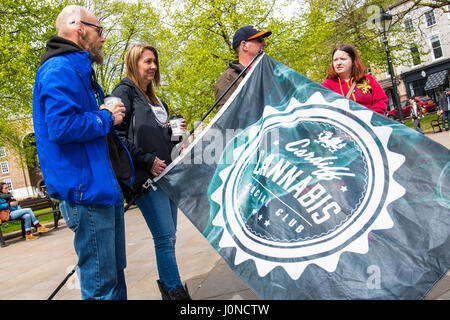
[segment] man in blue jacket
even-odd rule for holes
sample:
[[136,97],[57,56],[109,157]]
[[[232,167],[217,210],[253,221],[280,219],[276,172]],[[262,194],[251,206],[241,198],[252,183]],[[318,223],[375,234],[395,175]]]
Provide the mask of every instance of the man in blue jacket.
[[[63,8],[56,21],[58,36],[52,36],[47,43],[47,51],[42,57],[41,66],[36,75],[33,97],[33,118],[37,148],[40,165],[46,184],[51,196],[61,200],[60,209],[68,226],[75,232],[74,245],[78,258],[78,269],[83,299],[126,299],[127,295],[124,272],[126,266],[123,198],[118,179],[124,182],[133,178],[132,167],[127,149],[114,136],[111,128],[122,121],[125,111],[122,102],[108,107],[103,104],[104,93],[96,81],[92,63],[102,64],[103,60],[102,46],[105,40],[98,19],[83,7],[71,5]],[[128,159],[123,163],[123,153]],[[108,144],[113,141],[113,148]]]

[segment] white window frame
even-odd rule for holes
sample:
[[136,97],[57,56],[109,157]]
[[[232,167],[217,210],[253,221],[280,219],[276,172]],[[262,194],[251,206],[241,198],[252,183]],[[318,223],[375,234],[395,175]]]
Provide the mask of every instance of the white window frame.
[[6,183],[8,187],[9,192],[11,192],[13,190],[12,181],[11,179],[4,179],[4,183]]
[[[417,47],[415,46],[411,46],[410,49],[410,51],[412,63],[415,66],[420,65],[422,63],[422,59],[420,55],[420,53]],[[414,59],[415,58],[414,55],[413,49],[417,50],[418,57],[419,61],[419,63],[415,64]]]
[[0,158],[6,157],[6,151],[5,147],[0,147]]
[[[9,173],[9,169],[8,162],[6,161],[2,161],[4,162],[0,162],[0,166],[1,172],[2,174],[6,174]],[[6,171],[4,170],[4,166],[6,166],[5,169],[6,167]]]
[[414,27],[413,21],[411,17],[406,17],[404,20],[404,26],[407,32],[408,33],[410,34],[414,32],[415,28]]
[[[429,42],[431,50],[433,56],[433,60],[435,60],[440,59],[444,57],[444,53],[441,40],[439,34],[431,34],[429,38]],[[437,58],[436,59],[435,54],[433,46],[433,42],[434,37],[435,39],[436,37],[439,42],[441,50],[441,56]]]
[[[431,27],[436,25],[437,23],[436,17],[434,13],[434,10],[429,10],[424,13],[425,21],[427,27]],[[429,25],[428,22],[429,21],[428,16],[432,19],[429,20],[433,20],[430,22],[434,22],[433,21],[435,22]]]

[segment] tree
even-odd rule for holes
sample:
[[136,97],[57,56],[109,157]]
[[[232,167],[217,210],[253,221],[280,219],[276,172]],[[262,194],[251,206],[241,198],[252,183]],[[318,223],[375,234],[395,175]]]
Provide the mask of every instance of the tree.
[[[339,44],[348,42],[356,45],[366,65],[377,68],[384,68],[386,59],[384,50],[380,42],[378,33],[368,22],[373,14],[370,9],[380,5],[387,7],[393,1],[381,0],[306,0],[302,2],[299,10],[288,18],[284,17],[277,12],[279,2],[268,0],[243,1],[239,0],[228,1],[218,0],[186,0],[175,3],[169,0],[163,0],[162,4],[167,13],[163,18],[173,36],[162,40],[161,51],[170,56],[170,65],[163,65],[163,77],[164,81],[161,92],[167,97],[174,111],[183,115],[191,124],[200,118],[214,102],[213,92],[215,80],[226,67],[228,62],[237,58],[231,43],[234,32],[240,27],[246,25],[255,25],[262,29],[274,31],[272,35],[267,41],[269,45],[266,49],[266,53],[315,81],[321,82],[326,77],[326,70],[330,63],[333,48]],[[410,46],[411,38],[404,36],[398,38],[392,50],[393,57],[397,51]],[[285,1],[282,5],[289,5],[293,1]],[[396,33],[405,31],[398,28]]]
[[24,161],[25,154],[22,147],[21,140],[23,133],[31,130],[32,93],[35,75],[40,63],[40,57],[45,49],[45,43],[51,33],[55,31],[54,22],[59,11],[65,4],[61,1],[51,0],[47,1],[27,0],[3,0],[0,4],[0,49],[0,96],[2,102],[0,108],[0,145],[6,144],[16,150],[20,157],[20,161]]
[[104,48],[105,61],[103,65],[96,67],[98,79],[105,93],[110,93],[114,87],[125,75],[125,55],[128,49],[135,43],[150,43],[160,48],[160,38],[164,36],[165,30],[161,24],[159,15],[150,2],[143,1],[139,1],[131,3],[119,1],[96,0],[98,1],[80,1],[79,4],[86,7],[97,16],[101,24],[104,28],[105,43]]
[[419,0],[411,0],[412,4],[413,2],[412,8],[414,8],[425,7],[435,9],[440,9],[444,11],[445,12],[450,12],[449,1],[447,0],[431,0],[427,1]]
[[[387,7],[392,1],[337,0],[308,0],[303,3],[307,9],[292,17],[288,24],[288,28],[283,33],[284,39],[280,41],[277,50],[279,60],[315,81],[320,82],[325,78],[327,69],[331,62],[331,55],[334,48],[338,45],[344,43],[351,43],[356,46],[365,65],[374,69],[385,69],[386,60],[384,48],[380,41],[378,32],[371,21],[379,12],[379,6]],[[401,23],[395,23],[391,29],[391,33],[400,35],[392,45],[392,54],[397,62],[403,59],[405,55],[395,54],[405,48],[409,48],[413,40],[413,35],[406,33]]]
[[176,6],[171,0],[163,0],[162,4],[168,14],[162,19],[169,24],[168,28],[173,36],[169,38],[165,38],[161,50],[171,56],[170,65],[165,65],[164,82],[162,92],[168,97],[174,111],[184,116],[191,125],[203,115],[214,104],[214,86],[216,78],[226,67],[229,62],[237,58],[232,46],[232,39],[235,31],[240,27],[246,25],[255,25],[264,30],[275,28],[274,11],[275,0],[259,0],[248,1],[236,0],[191,0],[179,1]]
[[0,25],[0,46],[2,49],[0,56],[0,94],[2,98],[2,106],[0,109],[0,114],[3,118],[12,115],[29,115],[31,110],[32,100],[32,89],[35,74],[40,64],[40,57],[44,50],[46,41],[50,34],[54,33],[54,22],[57,14],[64,3],[53,0],[49,1],[25,0],[3,0],[0,5],[0,12],[1,16]]
[[[238,28],[245,25],[255,25],[261,29],[273,31],[266,53],[315,81],[319,82],[324,79],[333,48],[340,43],[349,42],[356,45],[366,65],[381,67],[385,65],[385,54],[376,31],[367,23],[374,13],[370,8],[381,5],[387,9],[395,0],[305,0],[300,2],[291,0],[280,1],[270,0],[160,0],[157,8],[153,2],[140,0],[131,2],[100,0],[70,1],[85,6],[97,16],[103,26],[106,39],[104,47],[105,64],[96,68],[99,82],[108,94],[125,74],[124,57],[131,44],[145,42],[155,45],[160,53],[161,86],[157,93],[168,103],[172,113],[183,115],[191,126],[214,104],[213,90],[216,78],[223,72],[229,62],[237,58],[232,46],[232,37]],[[58,13],[69,2],[56,0],[41,1],[33,0],[4,0],[0,5],[1,21],[0,42],[2,50],[0,57],[0,93],[3,103],[0,109],[0,118],[27,119],[31,114],[32,88],[35,74],[40,64],[40,58],[45,48],[45,43],[51,34],[55,34],[54,22]],[[391,44],[393,59],[401,59],[402,55],[395,53],[411,46],[411,37],[406,37],[400,16],[393,26],[392,34],[399,34]],[[424,1],[412,0],[413,6],[445,7],[447,1]],[[299,2],[298,10],[285,17],[279,13],[281,7]]]

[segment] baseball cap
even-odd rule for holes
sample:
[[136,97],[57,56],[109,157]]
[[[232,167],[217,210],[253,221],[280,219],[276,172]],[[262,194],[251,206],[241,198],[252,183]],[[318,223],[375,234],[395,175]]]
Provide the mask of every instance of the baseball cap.
[[446,91],[450,91],[450,88],[446,88],[445,92]]
[[233,39],[233,49],[236,49],[240,45],[242,41],[247,41],[261,37],[264,38],[269,36],[273,33],[270,31],[260,31],[257,27],[253,26],[246,26],[239,28],[235,33]]

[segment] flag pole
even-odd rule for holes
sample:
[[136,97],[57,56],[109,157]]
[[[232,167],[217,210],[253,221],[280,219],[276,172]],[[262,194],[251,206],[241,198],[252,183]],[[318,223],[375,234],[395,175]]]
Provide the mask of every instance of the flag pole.
[[222,94],[209,109],[202,117],[201,120],[194,125],[194,127],[189,133],[183,140],[183,142],[180,146],[180,147],[184,145],[189,138],[202,123],[209,115],[223,98],[231,89],[235,84],[246,72],[251,66],[258,57],[262,55],[264,51],[261,49],[250,62],[240,73]]

